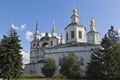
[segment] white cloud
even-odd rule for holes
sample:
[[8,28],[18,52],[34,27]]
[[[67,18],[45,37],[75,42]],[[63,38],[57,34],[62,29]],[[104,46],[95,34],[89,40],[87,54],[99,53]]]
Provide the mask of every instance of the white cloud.
[[22,30],[26,28],[26,24],[22,24],[20,27],[15,25],[16,24],[11,24],[11,27],[16,30]]
[[20,54],[22,54],[23,62],[25,64],[29,62],[29,53],[28,53],[24,51],[22,49]]
[[45,36],[45,33],[41,33],[41,37]]
[[27,31],[25,35],[26,35],[26,40],[30,41],[31,40],[32,40],[33,33],[29,31]]
[[51,37],[51,35],[52,34],[48,33],[48,36]]
[[20,27],[21,29],[22,30],[26,28],[26,24],[22,24]]
[[11,24],[11,27],[16,30],[17,30],[21,29],[13,24]]

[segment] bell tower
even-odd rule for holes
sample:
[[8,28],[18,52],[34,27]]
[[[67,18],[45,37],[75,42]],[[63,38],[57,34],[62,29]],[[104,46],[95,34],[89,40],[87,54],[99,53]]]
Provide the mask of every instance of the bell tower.
[[93,44],[100,44],[99,39],[99,33],[96,31],[95,26],[95,22],[93,18],[91,18],[90,23],[90,30],[87,34],[87,37],[88,43]]
[[40,35],[38,27],[38,20],[36,23],[36,27],[34,35],[34,39],[29,43],[31,44],[30,51],[30,63],[36,63],[39,59],[38,55],[39,57],[39,50],[40,46],[39,42],[40,38]]

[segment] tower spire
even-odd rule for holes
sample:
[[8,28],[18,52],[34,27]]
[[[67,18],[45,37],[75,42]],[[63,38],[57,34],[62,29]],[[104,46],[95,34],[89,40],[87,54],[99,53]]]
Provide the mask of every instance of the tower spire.
[[35,33],[38,34],[39,34],[38,24],[38,20],[36,23],[36,29]]
[[38,26],[38,20],[36,23],[36,27],[34,37],[35,40],[39,40],[40,36]]
[[55,21],[53,22],[52,31],[52,37],[55,37],[56,36],[56,32]]
[[96,31],[95,28],[95,21],[92,17],[90,21],[90,31]]
[[79,21],[79,17],[77,13],[77,9],[74,7],[72,11],[72,14],[71,19],[72,23],[78,23]]

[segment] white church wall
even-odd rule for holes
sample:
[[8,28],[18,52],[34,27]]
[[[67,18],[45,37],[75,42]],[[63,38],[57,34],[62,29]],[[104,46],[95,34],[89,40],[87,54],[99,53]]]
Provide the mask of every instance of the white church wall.
[[[76,32],[77,36],[76,34],[77,38],[76,36],[77,40],[76,38],[77,42],[86,42],[85,39],[86,41],[85,36],[86,38],[85,33],[85,28],[81,26],[82,27],[78,27],[76,28]],[[81,33],[82,38],[79,38],[79,33],[77,32],[81,31],[82,35]]]
[[[74,26],[70,26],[66,29],[66,33],[68,33],[68,40],[65,41],[67,42],[76,41],[77,37],[76,39],[76,31],[75,33],[76,29]],[[71,31],[74,31],[74,38],[72,40],[71,35]]]
[[[78,56],[80,60],[80,57],[83,57],[84,61],[84,65],[82,65],[80,66],[82,71],[84,71],[85,73],[87,64],[90,60],[90,54],[91,56],[90,52],[74,52],[74,54]],[[49,58],[53,58],[55,60],[57,69],[56,72],[57,73],[59,73],[60,68],[59,63],[60,56],[61,58],[64,54],[67,55],[70,53],[53,53],[51,54],[46,54],[46,56],[44,57]]]
[[[55,38],[51,38],[49,41],[49,47],[52,47],[58,45],[58,39]],[[51,42],[52,42],[52,43],[51,44]]]
[[81,51],[91,50],[89,49],[94,48],[97,46],[88,46],[84,45],[86,46],[73,47],[69,47],[57,48],[57,47],[52,49],[50,48],[45,49],[45,53],[60,53],[63,52],[61,53],[68,52]]
[[43,75],[42,70],[41,70],[44,64],[43,63],[39,63],[35,64],[37,63],[32,64],[34,63],[25,65],[24,72],[25,70],[25,74],[34,74]]
[[53,58],[55,60],[57,68],[56,72],[59,73],[60,66],[59,65],[59,60],[61,56],[62,58],[63,54],[66,55],[67,55],[72,52],[76,54],[74,55],[76,55],[80,58],[81,57],[83,57],[84,61],[84,65],[81,66],[82,71],[85,72],[86,70],[87,63],[89,62],[91,58],[90,59],[91,53],[90,49],[93,48],[95,48],[95,46],[91,47],[90,46],[88,47],[71,47],[63,48],[53,49],[46,51],[48,50],[44,51],[47,52],[45,55],[46,58]]

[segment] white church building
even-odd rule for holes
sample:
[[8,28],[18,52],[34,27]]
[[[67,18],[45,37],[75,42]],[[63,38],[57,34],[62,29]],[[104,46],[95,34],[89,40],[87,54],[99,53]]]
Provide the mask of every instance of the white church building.
[[[42,38],[40,35],[38,27],[38,23],[36,23],[36,29],[34,34],[34,38],[31,42],[30,51],[30,61],[27,65],[26,63],[25,66],[24,70],[25,74],[37,74],[42,75],[41,67],[42,68],[44,64],[44,59],[47,58],[53,58],[55,60],[57,69],[56,72],[57,73],[59,73],[60,65],[60,57],[62,57],[64,53],[64,55],[66,55],[72,52],[79,57],[81,61],[80,60],[81,73],[85,73],[86,69],[87,63],[90,62],[91,56],[91,49],[95,48],[99,48],[100,47],[99,34],[96,30],[95,27],[95,23],[94,19],[91,19],[90,22],[90,31],[88,32],[86,32],[86,27],[79,22],[79,17],[77,13],[77,9],[75,8],[73,8],[71,19],[71,21],[65,28],[65,33],[66,35],[61,34],[60,39],[56,36],[56,28],[54,24],[52,27],[51,36],[47,35],[49,34],[47,32]],[[64,39],[65,37],[65,41]]]

